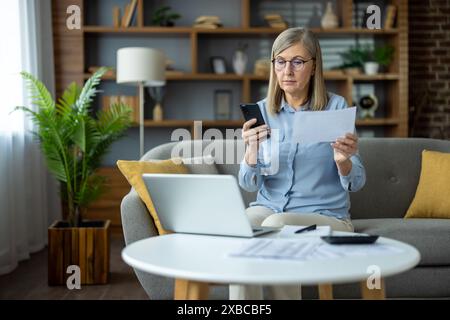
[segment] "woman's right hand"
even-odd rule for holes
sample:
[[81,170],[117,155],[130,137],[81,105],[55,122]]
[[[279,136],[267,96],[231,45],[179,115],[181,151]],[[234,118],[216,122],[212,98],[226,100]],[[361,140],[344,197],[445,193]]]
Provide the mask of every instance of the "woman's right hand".
[[260,143],[267,139],[268,133],[269,135],[270,130],[266,124],[253,128],[249,128],[257,122],[256,118],[246,121],[243,125],[242,137],[244,141],[247,146],[245,154],[245,160],[247,164],[251,166],[255,166],[257,162],[258,151]]

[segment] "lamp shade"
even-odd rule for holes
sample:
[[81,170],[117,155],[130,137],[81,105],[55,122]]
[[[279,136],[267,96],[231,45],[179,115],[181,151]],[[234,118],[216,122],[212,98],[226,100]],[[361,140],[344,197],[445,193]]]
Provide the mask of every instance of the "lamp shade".
[[117,83],[131,84],[144,83],[149,86],[163,86],[165,83],[165,71],[166,59],[164,53],[156,49],[140,47],[127,47],[118,49],[117,54]]

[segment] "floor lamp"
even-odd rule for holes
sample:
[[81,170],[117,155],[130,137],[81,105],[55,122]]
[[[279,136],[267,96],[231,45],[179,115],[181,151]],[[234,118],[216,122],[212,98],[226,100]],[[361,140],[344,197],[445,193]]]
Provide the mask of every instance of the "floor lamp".
[[166,58],[163,52],[156,49],[140,47],[129,47],[119,49],[117,50],[117,83],[120,83],[139,86],[139,110],[140,142],[140,157],[142,157],[144,153],[144,86],[161,86],[165,85],[165,70]]

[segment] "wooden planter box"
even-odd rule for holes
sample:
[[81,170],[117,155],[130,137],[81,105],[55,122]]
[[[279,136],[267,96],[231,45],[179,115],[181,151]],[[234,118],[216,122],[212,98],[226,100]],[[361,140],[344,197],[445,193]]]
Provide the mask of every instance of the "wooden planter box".
[[54,222],[48,229],[48,285],[66,285],[67,278],[73,274],[67,272],[67,267],[71,265],[76,265],[80,267],[81,279],[81,284],[104,284],[108,282],[109,278],[110,242],[110,220],[102,221],[91,221],[83,221],[83,226],[78,228],[73,228],[69,227],[67,222],[61,221]]

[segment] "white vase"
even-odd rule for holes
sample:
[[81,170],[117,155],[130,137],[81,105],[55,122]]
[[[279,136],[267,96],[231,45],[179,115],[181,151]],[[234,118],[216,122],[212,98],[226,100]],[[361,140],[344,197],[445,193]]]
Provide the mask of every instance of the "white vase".
[[156,121],[162,121],[163,119],[163,110],[160,103],[158,103],[154,106],[153,111],[153,120]]
[[328,1],[325,12],[321,20],[321,25],[323,29],[327,29],[336,28],[338,27],[338,19],[337,15],[333,12],[332,3]]
[[374,75],[378,73],[379,65],[378,63],[374,62],[365,62],[364,65],[364,70],[365,74],[370,75]]
[[245,72],[248,59],[247,55],[244,51],[238,50],[237,50],[234,55],[233,57],[233,61],[232,61],[234,72],[239,75],[243,75]]

